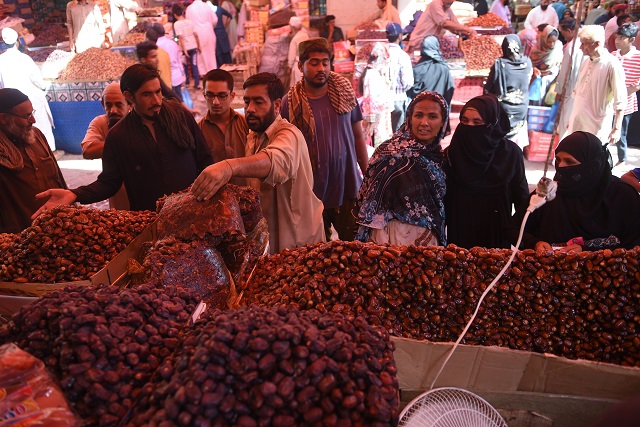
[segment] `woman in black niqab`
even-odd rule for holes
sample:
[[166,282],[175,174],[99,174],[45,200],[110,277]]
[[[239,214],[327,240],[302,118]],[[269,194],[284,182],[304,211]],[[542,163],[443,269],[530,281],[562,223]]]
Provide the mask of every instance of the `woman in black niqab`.
[[501,103],[509,118],[510,129],[506,137],[511,138],[526,124],[527,109],[529,102],[529,86],[533,70],[531,60],[522,54],[523,48],[518,35],[510,34],[503,39],[502,46],[503,56],[497,59],[492,67],[484,89],[486,93],[493,93]]
[[[607,149],[595,135],[585,132],[575,132],[560,142],[556,150],[556,173],[554,180],[558,182],[557,197],[531,213],[528,219],[521,247],[539,250],[551,249],[552,246],[563,247],[567,250],[594,250],[619,247],[632,248],[640,243],[640,195],[633,187],[612,175],[610,155]],[[514,243],[527,206],[518,210],[513,219],[510,235]]]
[[[529,193],[526,178],[522,151],[516,144],[505,138],[509,128],[509,121],[506,113],[494,95],[487,94],[471,99],[463,108],[460,115],[461,121],[455,131],[450,145],[446,151],[445,170],[447,177],[447,193],[445,199],[445,214],[447,226],[447,238],[449,242],[465,248],[480,246],[492,248],[501,248],[510,247],[505,230],[514,208],[527,203]],[[469,118],[474,110],[482,119],[483,124],[475,125]]]

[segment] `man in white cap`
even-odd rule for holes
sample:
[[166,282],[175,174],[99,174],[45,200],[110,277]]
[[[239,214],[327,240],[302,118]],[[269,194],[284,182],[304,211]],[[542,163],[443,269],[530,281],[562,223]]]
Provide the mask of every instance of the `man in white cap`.
[[301,18],[295,16],[290,18],[289,24],[291,28],[291,34],[292,38],[290,43],[288,57],[288,65],[290,72],[290,79],[289,86],[293,87],[297,82],[301,80],[303,76],[301,71],[298,66],[299,59],[298,54],[298,45],[303,41],[309,39],[309,36],[306,30],[302,28]]
[[[112,82],[104,89],[101,101],[106,114],[95,117],[90,123],[86,133],[85,137],[81,143],[83,157],[87,159],[95,159],[102,158],[106,137],[109,129],[119,121],[128,113],[130,109],[120,88],[119,82]],[[123,186],[115,196],[109,198],[109,204],[110,208],[124,210],[128,210],[130,206],[125,188]]]
[[27,95],[14,88],[1,88],[0,93],[0,233],[18,233],[31,225],[31,215],[43,205],[44,201],[36,199],[35,195],[50,188],[66,188],[66,184],[56,161],[41,131],[34,127],[33,106]]
[[26,95],[33,105],[35,121],[35,125],[45,136],[47,142],[52,151],[55,150],[55,141],[52,129],[53,123],[53,118],[46,99],[45,94],[48,85],[43,79],[39,69],[33,60],[27,55],[19,51],[17,47],[18,35],[16,31],[10,28],[4,28],[2,31],[3,42],[9,46],[5,53],[0,55],[0,88],[13,88],[18,89]]

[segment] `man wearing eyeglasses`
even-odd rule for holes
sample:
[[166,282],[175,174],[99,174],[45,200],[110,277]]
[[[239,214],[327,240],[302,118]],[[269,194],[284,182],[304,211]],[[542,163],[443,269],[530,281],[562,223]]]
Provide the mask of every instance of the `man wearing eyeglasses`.
[[[227,71],[220,69],[216,69],[208,72],[203,79],[204,97],[207,104],[207,112],[205,117],[200,120],[198,124],[204,135],[208,146],[214,158],[218,161],[229,159],[245,157],[245,146],[249,130],[244,116],[230,108],[232,102],[235,97],[233,76]],[[233,178],[230,182],[237,185],[247,185],[245,178]]]
[[28,97],[18,89],[4,88],[0,90],[0,233],[18,233],[31,225],[31,215],[45,203],[35,198],[36,194],[51,188],[67,188],[63,176],[42,132],[33,126],[35,122],[33,106]]

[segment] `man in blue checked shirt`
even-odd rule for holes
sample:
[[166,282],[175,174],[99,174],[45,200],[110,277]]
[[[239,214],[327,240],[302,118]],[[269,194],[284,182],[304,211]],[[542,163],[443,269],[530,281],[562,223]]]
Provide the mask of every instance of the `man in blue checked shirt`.
[[402,29],[399,23],[394,22],[388,24],[386,27],[387,38],[390,43],[389,49],[390,57],[390,69],[391,91],[395,93],[394,108],[391,113],[392,127],[394,132],[398,130],[399,126],[404,122],[408,100],[406,91],[412,87],[414,83],[413,71],[411,60],[408,54],[404,52],[400,44],[402,37]]

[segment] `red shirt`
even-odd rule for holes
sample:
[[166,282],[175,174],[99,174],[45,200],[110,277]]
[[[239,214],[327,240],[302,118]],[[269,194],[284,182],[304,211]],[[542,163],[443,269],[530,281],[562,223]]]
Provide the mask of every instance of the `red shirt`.
[[[625,86],[627,87],[640,85],[640,51],[633,46],[632,46],[630,51],[625,55],[621,55],[619,49],[612,54],[621,62],[625,75]],[[638,111],[638,102],[636,93],[627,96],[627,106],[624,112],[625,115]]]

